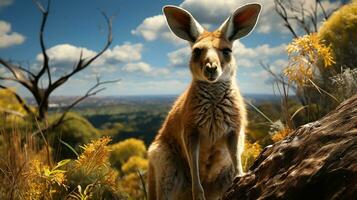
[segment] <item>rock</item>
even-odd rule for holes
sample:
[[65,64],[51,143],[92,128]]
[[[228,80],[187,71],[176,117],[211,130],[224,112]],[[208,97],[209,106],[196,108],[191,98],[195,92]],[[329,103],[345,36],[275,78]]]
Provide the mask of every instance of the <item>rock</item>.
[[348,200],[357,199],[357,94],[345,101],[334,110],[320,120],[303,126],[289,135],[287,138],[269,147],[264,149],[248,172],[244,176],[236,178],[233,184],[221,199],[226,200],[230,199],[247,200],[268,199],[301,200],[312,199],[316,200],[333,199],[341,199]]

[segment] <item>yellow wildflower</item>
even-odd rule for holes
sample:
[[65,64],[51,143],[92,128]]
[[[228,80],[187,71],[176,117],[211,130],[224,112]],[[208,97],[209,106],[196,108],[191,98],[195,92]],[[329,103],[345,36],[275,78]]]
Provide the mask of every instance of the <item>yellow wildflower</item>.
[[286,49],[289,57],[289,62],[288,66],[284,69],[284,73],[290,81],[295,82],[298,86],[304,86],[310,84],[311,80],[315,74],[316,65],[319,61],[323,63],[324,67],[328,68],[335,63],[332,55],[332,51],[330,46],[324,45],[316,33],[314,33],[307,35],[294,39],[291,44],[288,45]]

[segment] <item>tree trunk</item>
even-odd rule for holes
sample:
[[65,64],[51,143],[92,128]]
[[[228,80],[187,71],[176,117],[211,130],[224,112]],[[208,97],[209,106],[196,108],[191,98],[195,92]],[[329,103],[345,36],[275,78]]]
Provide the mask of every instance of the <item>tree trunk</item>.
[[304,125],[283,140],[272,145],[264,149],[246,175],[236,178],[233,184],[221,199],[225,200],[232,199],[246,200],[265,199],[286,199],[290,200],[313,199],[337,199],[350,200],[356,198],[357,190],[357,95],[354,95],[320,120]]
[[45,90],[41,89],[40,89],[33,92],[33,96],[35,97],[36,102],[38,106],[38,110],[37,119],[38,120],[41,122],[45,120],[46,119],[49,106],[49,95],[47,95],[45,94]]

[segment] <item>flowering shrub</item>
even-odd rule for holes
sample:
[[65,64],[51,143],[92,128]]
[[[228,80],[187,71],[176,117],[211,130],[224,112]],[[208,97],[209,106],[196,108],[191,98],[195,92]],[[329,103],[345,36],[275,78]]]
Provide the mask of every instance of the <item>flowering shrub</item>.
[[332,51],[330,47],[323,44],[316,33],[311,33],[313,34],[306,35],[293,40],[287,47],[287,52],[289,57],[289,61],[288,66],[284,69],[284,73],[288,78],[289,80],[293,82],[299,86],[311,85],[313,76],[319,72],[316,71],[318,62],[322,62],[325,68],[329,68],[334,62]]

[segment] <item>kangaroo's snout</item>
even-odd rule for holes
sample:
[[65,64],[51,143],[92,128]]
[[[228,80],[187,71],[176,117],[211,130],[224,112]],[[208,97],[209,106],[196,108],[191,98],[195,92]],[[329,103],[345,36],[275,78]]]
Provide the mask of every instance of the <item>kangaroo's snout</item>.
[[217,69],[218,67],[216,63],[206,63],[205,67],[204,68],[204,76],[210,81],[214,81],[218,76],[218,71]]

